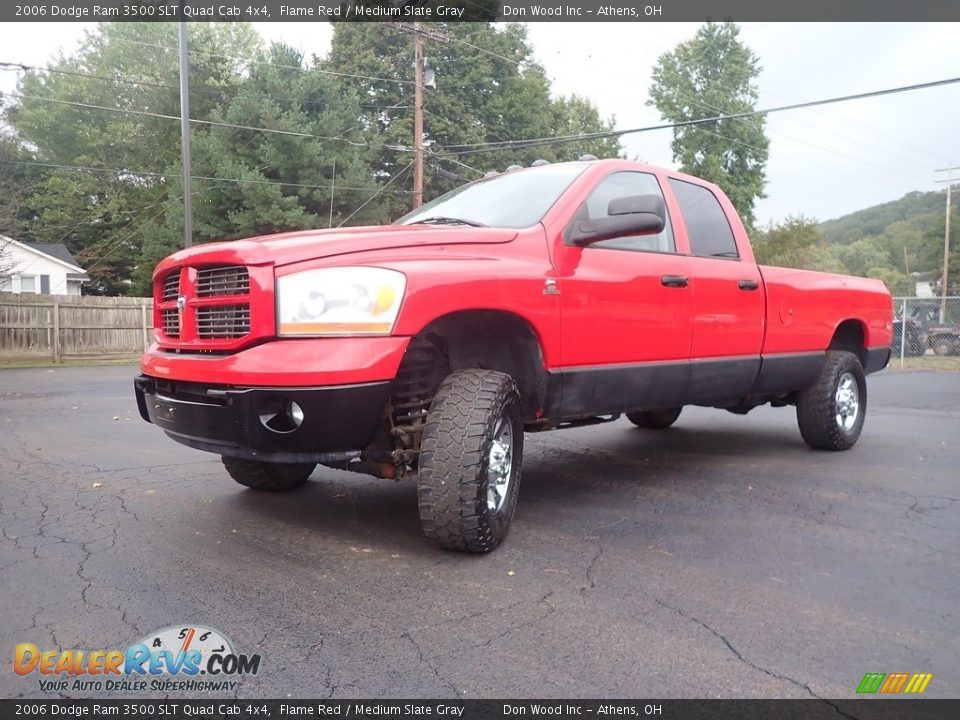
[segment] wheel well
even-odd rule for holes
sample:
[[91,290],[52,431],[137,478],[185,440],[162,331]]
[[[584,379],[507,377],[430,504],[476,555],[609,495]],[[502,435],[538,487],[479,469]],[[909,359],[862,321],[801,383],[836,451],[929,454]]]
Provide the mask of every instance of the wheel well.
[[484,310],[458,311],[438,318],[420,331],[417,336],[439,345],[447,357],[450,370],[477,368],[495,370],[509,374],[515,381],[520,391],[525,421],[533,420],[544,405],[547,392],[548,375],[544,369],[543,353],[538,336],[530,324],[521,317],[504,311]]
[[863,324],[857,320],[848,319],[838,325],[827,349],[834,350],[844,350],[854,353],[860,359],[861,365],[865,365],[866,361],[865,335]]

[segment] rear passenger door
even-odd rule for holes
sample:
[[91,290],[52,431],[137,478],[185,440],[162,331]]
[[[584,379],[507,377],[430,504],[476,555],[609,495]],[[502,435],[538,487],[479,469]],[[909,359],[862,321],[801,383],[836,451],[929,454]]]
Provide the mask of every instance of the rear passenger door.
[[692,292],[692,324],[691,371],[687,402],[703,404],[722,403],[744,396],[755,381],[759,369],[765,317],[764,291],[759,269],[751,259],[743,260],[726,214],[716,195],[707,187],[671,177],[668,181],[682,213],[682,231],[686,234],[690,249],[690,272]]

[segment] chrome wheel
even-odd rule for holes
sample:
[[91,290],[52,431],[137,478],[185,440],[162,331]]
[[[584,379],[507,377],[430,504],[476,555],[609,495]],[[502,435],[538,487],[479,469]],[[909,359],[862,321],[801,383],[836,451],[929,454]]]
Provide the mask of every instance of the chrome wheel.
[[509,417],[501,417],[496,424],[487,462],[487,509],[496,515],[504,505],[509,493],[513,462],[513,428]]
[[858,382],[851,372],[844,372],[839,379],[835,396],[835,403],[836,413],[835,417],[838,428],[845,432],[849,432],[856,425],[860,407]]

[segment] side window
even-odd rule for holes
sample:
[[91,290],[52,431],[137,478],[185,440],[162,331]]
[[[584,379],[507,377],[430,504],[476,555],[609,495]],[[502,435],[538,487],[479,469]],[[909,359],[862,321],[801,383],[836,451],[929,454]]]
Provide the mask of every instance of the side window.
[[[662,191],[656,178],[653,174],[627,171],[612,174],[601,181],[579,209],[575,220],[593,219],[607,217],[610,200],[626,196],[655,194],[662,196]],[[589,248],[603,248],[640,251],[675,252],[675,244],[669,216],[665,220],[664,230],[659,235],[650,235],[623,237],[603,241],[592,244]]]
[[34,276],[22,275],[20,279],[20,293],[37,293],[36,277]]
[[696,256],[734,258],[739,257],[733,233],[725,214],[716,196],[707,188],[680,180],[670,178],[669,183],[677,198],[687,230],[692,254]]

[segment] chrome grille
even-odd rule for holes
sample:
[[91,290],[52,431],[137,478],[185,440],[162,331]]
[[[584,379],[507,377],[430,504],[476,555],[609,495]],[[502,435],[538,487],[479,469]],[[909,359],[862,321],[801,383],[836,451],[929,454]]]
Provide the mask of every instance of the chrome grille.
[[167,301],[176,300],[179,293],[180,270],[178,268],[167,275],[163,283],[162,290],[162,300]]
[[166,336],[173,338],[179,338],[180,334],[180,316],[178,310],[174,309],[166,309],[162,310],[162,317],[163,331]]
[[222,267],[202,268],[197,271],[196,290],[197,296],[202,298],[226,295],[244,295],[249,294],[249,274],[247,268],[243,266],[226,266]]
[[248,305],[229,305],[231,306],[201,307],[197,309],[197,336],[202,339],[219,339],[240,338],[250,333],[250,311]]

